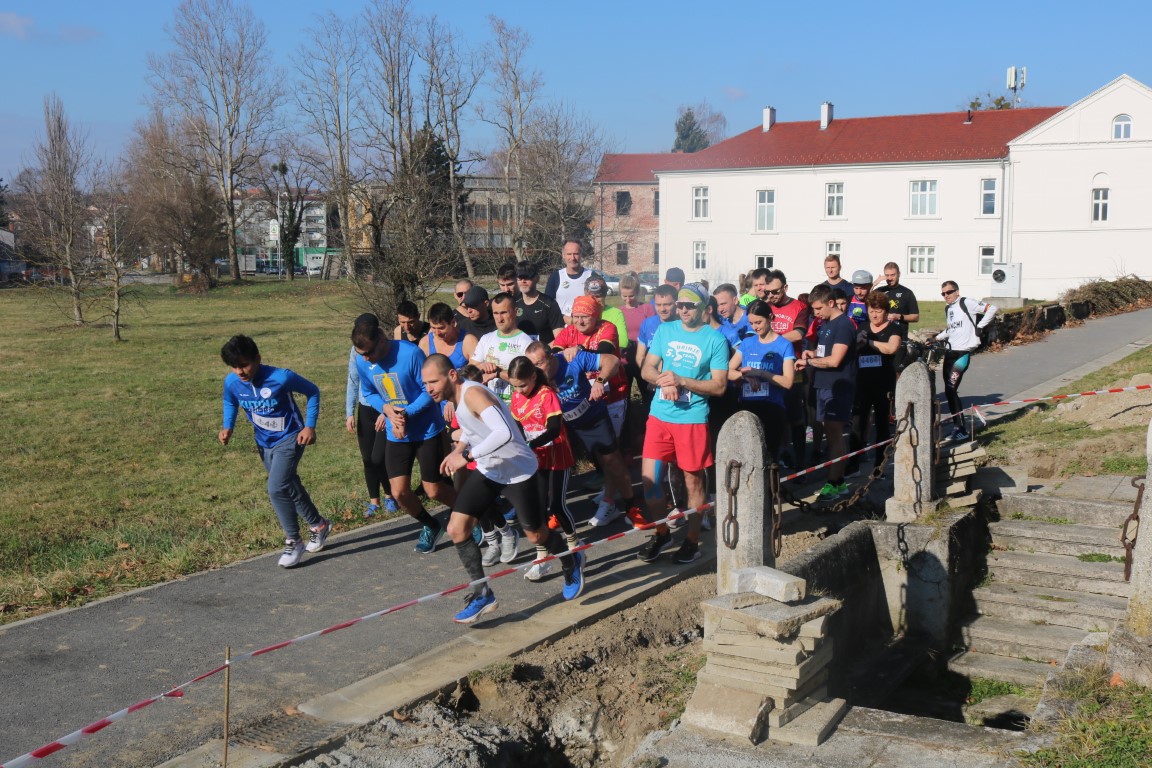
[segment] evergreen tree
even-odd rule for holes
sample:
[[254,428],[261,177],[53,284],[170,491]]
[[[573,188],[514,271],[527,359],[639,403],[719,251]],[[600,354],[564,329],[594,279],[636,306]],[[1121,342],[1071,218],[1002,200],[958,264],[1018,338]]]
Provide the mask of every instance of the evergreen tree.
[[706,131],[700,124],[693,108],[687,107],[682,110],[675,124],[675,139],[672,149],[675,152],[693,153],[705,149],[711,144]]
[[9,217],[7,207],[6,193],[8,188],[3,182],[3,178],[0,178],[0,228],[7,228]]

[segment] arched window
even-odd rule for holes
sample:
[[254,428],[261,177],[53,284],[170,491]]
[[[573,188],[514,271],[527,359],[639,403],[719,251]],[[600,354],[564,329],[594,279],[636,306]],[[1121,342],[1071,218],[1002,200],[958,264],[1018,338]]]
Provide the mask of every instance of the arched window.
[[1121,114],[1114,118],[1113,123],[1112,138],[1115,140],[1124,140],[1131,139],[1132,135],[1132,118],[1126,114]]

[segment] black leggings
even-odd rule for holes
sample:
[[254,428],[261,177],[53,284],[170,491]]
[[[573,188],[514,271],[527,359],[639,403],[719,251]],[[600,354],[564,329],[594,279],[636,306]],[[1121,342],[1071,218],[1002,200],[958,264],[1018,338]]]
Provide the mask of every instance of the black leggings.
[[545,496],[544,503],[549,514],[554,515],[566,535],[573,535],[575,531],[575,522],[566,502],[566,496],[570,469],[545,469],[541,468],[539,472]]
[[[372,407],[357,403],[356,433],[363,466],[363,470],[369,498],[380,498],[382,487],[386,496],[390,496],[389,486],[383,450],[386,437],[385,432],[376,432],[375,424],[381,414]],[[373,459],[374,453],[380,456],[378,460]],[[377,449],[377,442],[381,443]]]
[[[889,439],[890,433],[889,419],[891,412],[891,400],[892,390],[881,385],[870,387],[860,387],[857,392],[856,401],[856,423],[852,438],[852,450],[858,450],[866,445],[870,420],[874,422],[876,443]],[[879,465],[887,446],[882,446],[874,450],[875,463]]]
[[954,425],[958,428],[963,429],[964,423],[962,412],[963,408],[958,393],[959,386],[970,362],[970,351],[950,350],[945,352],[942,364],[942,371],[946,398],[948,403]]

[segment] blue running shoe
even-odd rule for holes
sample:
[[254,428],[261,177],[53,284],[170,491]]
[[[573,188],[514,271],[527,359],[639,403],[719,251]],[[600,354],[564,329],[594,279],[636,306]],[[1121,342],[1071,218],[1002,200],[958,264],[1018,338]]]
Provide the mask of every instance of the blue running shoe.
[[564,585],[562,591],[563,596],[567,600],[572,600],[577,598],[582,594],[584,587],[584,578],[583,569],[586,560],[584,552],[576,552],[571,555],[573,562],[572,568],[570,572],[564,574]]
[[364,517],[369,518],[374,517],[377,513],[380,508],[379,505],[373,503],[369,503],[364,513]]
[[436,530],[424,525],[414,551],[423,554],[428,554],[434,551],[439,540],[444,532],[444,526],[439,524]]
[[474,525],[472,537],[474,541],[478,546],[481,545],[484,539],[482,528],[478,525]]
[[511,523],[516,523],[517,519],[517,514],[515,508],[510,508],[504,515],[505,520]]
[[470,594],[466,599],[466,606],[452,618],[454,622],[462,624],[473,624],[485,614],[495,610],[498,606],[494,593],[490,590]]
[[384,499],[383,507],[386,513],[391,514],[395,514],[399,512],[399,508],[396,501],[393,497],[389,496]]

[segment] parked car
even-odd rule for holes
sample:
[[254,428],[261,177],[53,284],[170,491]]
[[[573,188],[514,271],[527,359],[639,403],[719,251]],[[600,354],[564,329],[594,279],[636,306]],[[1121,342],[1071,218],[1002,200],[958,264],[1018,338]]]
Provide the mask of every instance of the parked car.
[[619,294],[619,288],[620,276],[602,275],[606,281],[607,291],[609,296]]
[[322,266],[309,266],[307,269],[307,276],[312,277],[316,276],[317,277],[322,274]]
[[646,271],[638,273],[638,277],[641,283],[641,290],[648,295],[655,291],[656,287],[660,285],[659,273],[655,271]]

